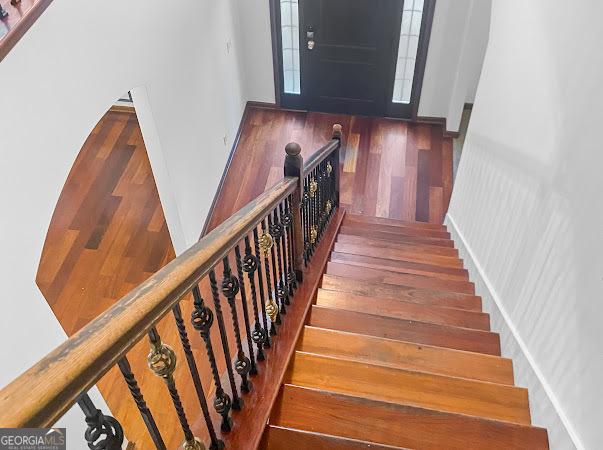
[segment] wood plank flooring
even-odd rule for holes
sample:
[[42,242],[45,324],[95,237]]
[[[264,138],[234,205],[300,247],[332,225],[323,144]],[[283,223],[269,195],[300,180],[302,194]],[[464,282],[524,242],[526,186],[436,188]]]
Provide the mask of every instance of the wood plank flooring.
[[249,107],[246,115],[239,144],[228,171],[224,187],[216,202],[219,207],[209,221],[208,229],[212,229],[281,178],[285,144],[294,140],[302,146],[302,157],[307,158],[330,139],[333,124],[339,123],[343,126],[344,140],[342,155],[341,201],[348,212],[411,221],[419,221],[441,224],[448,207],[452,185],[452,139],[443,137],[442,125],[408,123],[389,119],[309,112],[298,112]]
[[[75,162],[57,204],[48,232],[36,280],[50,306],[68,335],[74,333],[175,256],[140,130],[135,114],[112,112],[106,114],[90,134]],[[447,208],[445,188],[449,167],[445,164],[448,140],[443,138],[441,126],[412,124],[375,118],[248,108],[240,140],[209,223],[210,230],[281,178],[285,144],[293,140],[301,144],[306,158],[329,140],[333,123],[342,123],[346,139],[342,155],[342,200],[352,212],[414,221],[419,218],[439,225]],[[146,365],[148,343],[143,340],[127,354],[146,400],[156,419],[168,448],[177,448],[183,438],[169,398],[162,381],[150,373]],[[127,438],[141,448],[153,448],[148,434],[120,373],[114,368],[97,384],[116,418],[126,425]],[[202,438],[208,436],[202,422],[186,364],[179,364],[175,374],[185,408],[196,434]],[[213,389],[202,340],[188,327],[207,397],[212,399]],[[175,349],[179,362],[185,361],[173,318],[169,314],[157,327],[163,339]],[[409,238],[414,244],[418,240],[426,245],[412,249],[433,248],[444,257],[457,255],[455,249],[438,246],[438,239],[426,232]],[[185,321],[190,316],[192,299],[186,297],[181,304]],[[470,295],[451,294],[450,302],[474,302]],[[393,291],[404,290],[409,300],[420,290],[391,285]],[[221,371],[225,366],[223,355],[216,344],[216,356]],[[443,230],[437,225],[424,225],[436,235]],[[203,282],[201,289],[206,298],[210,298],[208,286]],[[403,255],[408,245],[402,242],[391,248],[400,248]],[[217,327],[213,327],[212,340],[219,343]],[[401,260],[420,263],[420,258]],[[231,351],[234,355],[234,341],[231,337]],[[419,191],[423,200],[417,201]]]

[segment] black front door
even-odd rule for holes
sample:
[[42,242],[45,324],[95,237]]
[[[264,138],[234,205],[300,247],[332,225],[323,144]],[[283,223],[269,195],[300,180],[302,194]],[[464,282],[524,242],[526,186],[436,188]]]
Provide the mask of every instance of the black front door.
[[[411,102],[418,102],[418,94],[403,103],[396,98],[402,96],[402,85],[399,78],[404,76],[404,67],[410,67],[404,58],[405,65],[400,64],[399,45],[403,45],[403,52],[412,47],[412,43],[404,34],[411,34],[412,11],[423,7],[423,0],[332,0],[275,0],[275,25],[280,83],[280,96],[282,107],[352,114],[406,117],[411,118]],[[416,11],[415,22],[423,29],[422,19]],[[417,61],[416,70],[421,69],[421,61]],[[413,95],[417,92],[413,84]],[[416,53],[411,58],[417,59]]]
[[301,0],[300,5],[300,20],[302,91],[307,109],[334,112],[344,112],[352,114],[380,115],[385,112],[391,91],[390,86],[395,63],[394,46],[399,28],[400,0]]

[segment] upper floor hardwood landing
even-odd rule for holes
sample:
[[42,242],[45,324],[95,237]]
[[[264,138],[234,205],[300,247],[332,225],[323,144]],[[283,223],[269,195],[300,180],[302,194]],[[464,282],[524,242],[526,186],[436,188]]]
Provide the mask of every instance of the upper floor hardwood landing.
[[452,190],[452,138],[444,138],[442,125],[403,122],[384,118],[280,110],[256,107],[249,107],[243,120],[239,144],[234,154],[221,191],[215,203],[218,207],[211,216],[208,229],[212,229],[282,177],[282,162],[285,144],[293,140],[302,146],[302,155],[306,158],[329,138],[333,123],[342,123],[345,141],[342,153],[344,160],[341,189],[341,202],[349,212],[405,220],[441,223],[447,210]]

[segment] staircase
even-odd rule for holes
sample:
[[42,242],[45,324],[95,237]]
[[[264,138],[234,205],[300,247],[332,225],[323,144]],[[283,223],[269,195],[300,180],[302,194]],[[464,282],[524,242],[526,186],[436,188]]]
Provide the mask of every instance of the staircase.
[[482,312],[481,299],[477,296],[445,226],[346,214],[334,245],[321,283],[292,357],[262,441],[263,449],[464,449],[547,449],[547,430],[531,426],[527,389],[514,386],[512,362],[500,356],[499,335],[490,331],[489,315]]

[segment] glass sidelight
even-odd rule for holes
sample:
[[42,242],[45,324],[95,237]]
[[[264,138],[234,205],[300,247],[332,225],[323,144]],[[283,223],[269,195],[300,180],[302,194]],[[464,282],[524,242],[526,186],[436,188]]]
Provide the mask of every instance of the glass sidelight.
[[299,39],[299,29],[298,0],[280,0],[280,7],[281,30],[282,44],[282,61],[283,71],[284,93],[291,94],[301,94],[300,83],[300,62]]
[[396,103],[410,104],[411,100],[411,96],[416,64],[424,5],[424,0],[405,0],[404,2],[397,60],[392,101]]

